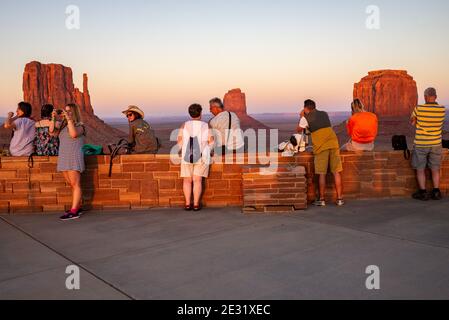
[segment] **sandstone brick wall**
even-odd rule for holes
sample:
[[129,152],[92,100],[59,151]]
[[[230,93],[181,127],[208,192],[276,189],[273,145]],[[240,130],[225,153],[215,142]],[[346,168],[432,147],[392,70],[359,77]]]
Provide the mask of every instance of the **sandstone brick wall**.
[[[168,155],[127,155],[114,158],[113,174],[111,178],[108,177],[110,156],[100,156],[86,157],[86,171],[82,176],[82,181],[84,205],[87,209],[146,209],[154,207],[171,207],[183,205],[182,180],[179,176],[180,167],[171,163]],[[71,189],[64,181],[62,174],[56,172],[57,157],[34,157],[34,168],[28,169],[28,158],[22,158],[2,157],[0,166],[0,212],[4,213],[47,212],[62,211],[71,205]],[[241,167],[237,165],[217,164],[211,168],[210,176],[205,183],[204,206],[241,206],[242,199]]]
[[243,167],[243,172],[242,176],[243,182],[243,211],[248,213],[253,212],[286,212],[296,210],[307,209],[307,191],[306,172],[305,167],[293,164],[281,164],[273,175],[269,170],[266,174],[261,174],[261,168],[257,165],[247,165]]
[[[412,193],[416,191],[417,187],[415,176],[415,172],[410,165],[410,160],[404,159],[403,151],[395,151],[387,152],[384,151],[380,152],[366,152],[360,153],[346,152],[342,152],[343,171],[342,175],[345,199],[365,199],[399,197],[410,197]],[[286,158],[280,159],[280,163],[288,163],[292,162],[306,167],[308,184],[308,200],[313,201],[316,197],[315,191],[318,181],[314,175],[313,154],[302,154],[293,158]],[[440,188],[445,195],[449,197],[449,153],[445,149],[443,157],[443,162],[441,170],[441,177]],[[336,200],[335,192],[332,185],[333,177],[328,175],[328,185],[326,198]],[[430,175],[428,171],[428,188],[431,188]]]
[[[86,157],[87,170],[83,175],[82,181],[85,207],[96,209],[145,209],[155,207],[176,207],[183,204],[182,181],[179,176],[179,166],[171,164],[168,155],[132,155],[115,158],[112,178],[108,178],[109,156]],[[71,189],[65,184],[62,174],[56,172],[56,158],[42,157],[35,157],[34,168],[28,169],[27,158],[0,157],[0,213],[50,212],[61,211],[71,205]],[[404,160],[402,152],[376,152],[359,154],[347,153],[342,154],[344,170],[343,179],[346,199],[362,199],[392,197],[409,197],[416,187],[414,173],[408,161]],[[204,204],[211,207],[232,206],[243,206],[243,181],[241,164],[214,164],[211,168],[210,178],[205,181]],[[309,202],[315,198],[315,179],[313,175],[313,156],[309,154],[302,154],[293,158],[279,158],[279,164],[284,165],[304,166],[306,173]],[[445,151],[442,171],[441,188],[445,195],[449,196],[449,154]],[[334,189],[328,188],[328,197],[334,197]]]

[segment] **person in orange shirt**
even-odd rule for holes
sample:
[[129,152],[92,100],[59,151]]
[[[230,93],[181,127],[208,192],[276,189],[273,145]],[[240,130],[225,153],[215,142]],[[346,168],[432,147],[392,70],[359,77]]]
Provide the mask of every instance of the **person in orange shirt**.
[[347,130],[350,140],[343,148],[348,151],[373,151],[375,146],[374,143],[378,133],[378,117],[373,113],[367,112],[363,104],[359,99],[355,99],[351,104],[352,116],[347,123]]

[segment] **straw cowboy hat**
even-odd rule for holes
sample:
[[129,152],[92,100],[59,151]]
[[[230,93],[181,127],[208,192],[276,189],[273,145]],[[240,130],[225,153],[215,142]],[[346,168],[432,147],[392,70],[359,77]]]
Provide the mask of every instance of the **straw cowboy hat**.
[[141,109],[136,106],[130,106],[126,109],[128,110],[123,111],[122,113],[126,115],[129,112],[134,112],[140,115],[141,115],[142,118],[144,118],[144,113]]

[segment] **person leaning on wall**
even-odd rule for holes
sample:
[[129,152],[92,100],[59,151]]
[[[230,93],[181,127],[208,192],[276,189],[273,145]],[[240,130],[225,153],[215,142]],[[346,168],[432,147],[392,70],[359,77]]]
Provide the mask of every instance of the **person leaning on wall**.
[[359,99],[355,99],[351,104],[352,115],[347,124],[347,132],[350,138],[349,142],[343,146],[342,150],[353,151],[373,151],[375,146],[375,142],[378,132],[378,117],[373,113],[367,112],[363,104]]
[[59,153],[57,165],[57,171],[62,172],[66,182],[72,187],[72,206],[70,210],[66,211],[64,215],[59,218],[62,220],[67,220],[78,219],[82,211],[81,207],[82,203],[81,175],[85,170],[84,154],[82,150],[84,143],[86,131],[81,119],[80,108],[75,104],[68,104],[63,111],[62,118],[62,124],[59,135],[60,141]]
[[217,98],[214,98],[209,101],[210,108],[213,118],[209,121],[209,125],[213,132],[215,141],[215,154],[223,155],[227,153],[244,153],[244,140],[239,118],[234,112],[226,111],[224,109],[224,105],[221,99]]
[[[442,144],[442,135],[446,112],[445,106],[439,105],[437,101],[437,91],[433,88],[427,88],[424,93],[425,99],[425,104],[416,106],[411,116],[411,124],[416,127],[416,131],[414,147],[412,155],[412,167],[416,170],[416,174],[419,190],[411,196],[415,199],[426,201],[430,199],[437,200],[442,200],[442,194],[439,188],[440,180],[440,173],[443,149]],[[430,169],[432,174],[433,190],[429,194],[426,189],[426,176],[425,172],[426,168]]]
[[[179,131],[178,138],[178,145],[181,149],[182,158],[181,163],[181,178],[183,178],[183,190],[185,198],[185,205],[184,209],[187,211],[201,211],[201,206],[202,186],[203,178],[209,177],[209,168],[211,160],[211,154],[214,144],[214,137],[207,123],[201,120],[202,116],[202,107],[198,104],[194,104],[189,107],[188,111],[191,119],[182,125]],[[192,190],[193,192],[193,207],[192,204]]]
[[155,133],[151,126],[144,119],[145,115],[143,111],[136,106],[129,106],[126,110],[122,112],[127,117],[129,124],[129,140],[128,140],[130,152],[132,154],[156,154],[160,148],[160,144],[158,139],[155,135]]
[[310,130],[313,145],[314,163],[315,172],[319,177],[319,196],[313,205],[320,206],[326,206],[325,196],[326,184],[326,176],[329,170],[334,175],[336,194],[337,192],[337,206],[343,206],[345,203],[343,198],[341,172],[343,171],[342,162],[340,154],[340,149],[338,139],[333,129],[327,112],[317,110],[314,100],[306,100],[304,103],[304,109],[301,113],[302,116],[297,130],[299,134],[306,130]]
[[35,126],[35,121],[31,119],[32,109],[31,104],[24,102],[20,102],[18,105],[15,117],[13,112],[9,112],[7,116],[6,120],[4,124],[4,128],[13,130],[13,135],[10,144],[10,149],[9,149],[11,156],[31,156],[34,152],[34,141],[36,133]]

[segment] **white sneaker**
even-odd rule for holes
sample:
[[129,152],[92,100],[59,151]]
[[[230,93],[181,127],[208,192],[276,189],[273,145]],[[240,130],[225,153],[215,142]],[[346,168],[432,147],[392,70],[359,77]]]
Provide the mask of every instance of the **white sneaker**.
[[323,200],[317,199],[313,204],[314,206],[325,207],[326,205],[326,204],[325,200]]

